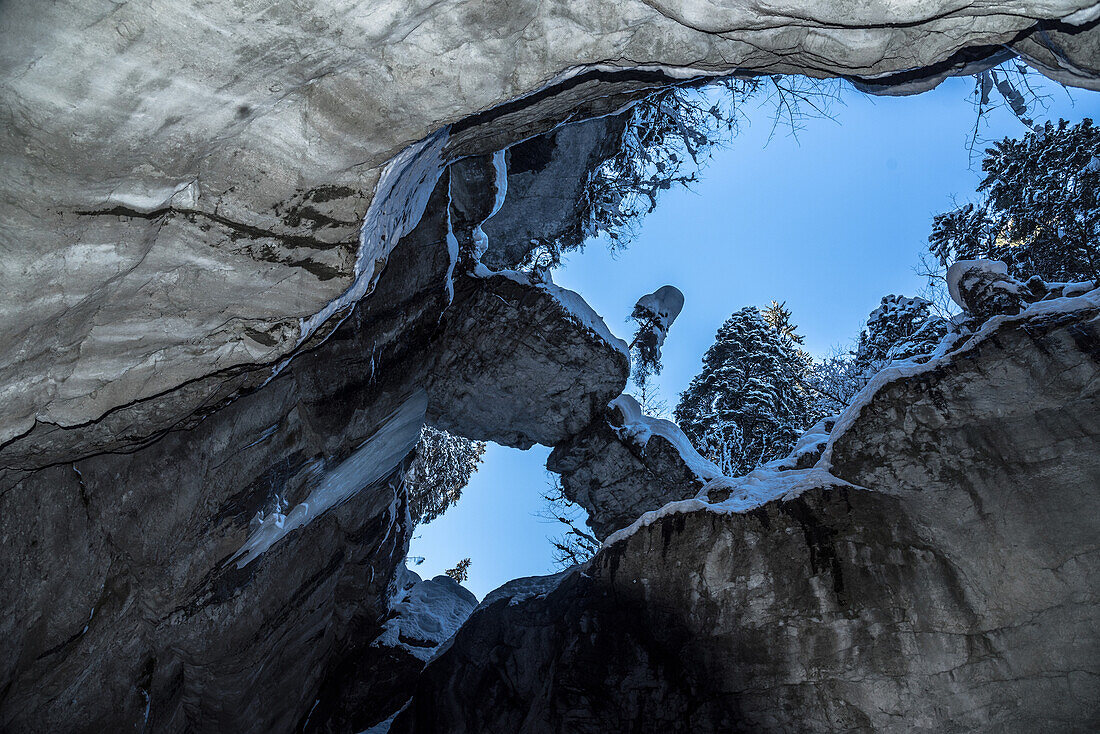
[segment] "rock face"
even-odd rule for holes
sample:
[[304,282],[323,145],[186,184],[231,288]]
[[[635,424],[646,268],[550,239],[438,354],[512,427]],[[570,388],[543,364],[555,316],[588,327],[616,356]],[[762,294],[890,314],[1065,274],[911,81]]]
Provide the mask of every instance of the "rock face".
[[442,315],[447,325],[436,347],[431,387],[432,405],[429,416],[438,427],[469,437],[527,449],[535,443],[553,446],[586,427],[608,401],[623,391],[629,374],[629,359],[625,344],[609,333],[602,321],[576,294],[549,284],[533,284],[520,274],[462,278],[456,285],[456,303]]
[[[427,410],[446,423],[508,441],[551,440],[590,421],[592,406],[602,405],[625,384],[627,364],[621,349],[592,328],[603,323],[552,286],[470,277],[451,289],[449,177],[442,175],[423,216],[387,266],[388,277],[323,340],[256,389],[129,452],[97,454],[36,471],[10,472],[0,495],[0,528],[5,566],[13,571],[0,579],[6,612],[0,622],[0,727],[5,731],[292,731],[322,699],[312,726],[355,719],[364,712],[346,709],[389,686],[394,692],[406,689],[422,662],[402,666],[405,652],[374,647],[388,617],[396,568],[405,556],[409,534],[401,461],[414,444]],[[450,358],[480,354],[503,374],[525,375],[526,380],[490,385],[495,415],[512,421],[480,427],[463,397],[488,389],[479,369],[460,370]],[[511,303],[503,304],[488,290],[496,287]],[[530,381],[548,388],[545,394],[531,391]],[[549,350],[547,337],[566,348]]]
[[[1100,722],[1100,638],[1097,599],[1100,565],[1096,545],[1100,492],[1100,291],[1085,297],[1032,306],[1021,317],[995,319],[948,357],[880,374],[874,395],[841,417],[824,457],[815,469],[778,470],[771,500],[747,506],[712,496],[671,505],[615,535],[593,561],[540,595],[483,606],[459,633],[450,650],[427,669],[411,703],[395,722],[391,732],[944,731],[1092,731]],[[751,476],[726,483],[749,487]]]
[[[396,574],[409,536],[401,474],[404,455],[423,416],[464,434],[519,446],[562,443],[598,422],[627,377],[622,346],[575,293],[475,266],[482,247],[497,266],[524,256],[531,239],[556,236],[577,222],[569,200],[616,133],[625,106],[656,89],[722,74],[799,72],[856,79],[882,93],[923,90],[947,74],[977,70],[1017,48],[1049,75],[1086,86],[1098,79],[1095,12],[1087,0],[1059,0],[1004,9],[998,2],[758,5],[644,1],[487,4],[353,1],[90,2],[6,3],[0,13],[0,164],[0,243],[4,252],[0,310],[0,555],[0,730],[9,731],[283,732],[359,725],[367,707],[392,708],[420,663],[392,645],[374,645],[392,618]],[[1021,702],[1047,691],[1074,724],[1092,687],[1088,554],[1058,555],[1088,533],[1081,499],[1055,552],[1024,546],[1020,586],[1051,597],[1056,629],[1077,633],[1078,649],[1036,670],[999,652],[1004,640],[1038,651],[1018,605],[990,614],[991,585],[978,604],[960,591],[906,633],[901,606],[925,591],[869,589],[847,606],[827,595],[837,563],[889,575],[895,556],[906,583],[957,559],[933,562],[931,530],[915,521],[892,530],[873,512],[915,500],[849,489],[867,516],[844,516],[836,492],[805,493],[797,527],[826,527],[797,556],[797,532],[766,540],[795,559],[770,569],[785,601],[752,576],[747,593],[839,617],[880,615],[900,645],[967,645],[974,665],[1001,665],[1000,679],[1030,681]],[[730,648],[714,643],[682,675],[660,677],[679,661],[646,647],[663,638],[643,624],[651,608],[631,604],[622,568],[652,566],[657,530],[672,553],[676,519],[652,524],[604,553],[596,576],[572,578],[537,606],[561,634],[540,644],[554,655],[559,639],[623,654],[594,665],[574,690],[601,693],[607,667],[621,671],[626,698],[589,719],[602,725],[658,706],[634,681],[651,680],[668,692],[663,711],[691,709],[708,658]],[[669,599],[695,600],[702,579],[717,590],[732,571],[697,548],[666,568]],[[826,539],[889,530],[903,545],[873,564]],[[848,693],[853,721],[920,707],[934,684],[916,683],[877,709]],[[875,485],[875,454],[868,442],[833,447],[849,481]],[[1045,492],[1057,448],[1033,434],[1020,470]],[[1068,447],[1095,437],[1088,418],[1071,408],[1067,418],[1041,414]],[[422,694],[403,724],[455,715],[464,686],[456,683],[433,715]],[[610,442],[624,471],[662,466],[660,440],[643,456]],[[641,504],[624,501],[605,522],[608,531],[664,499],[665,479]],[[1058,349],[1095,343],[1091,321],[1056,327]],[[577,625],[604,624],[603,608],[630,622],[606,637],[572,638]],[[1005,500],[985,486],[972,497],[976,516],[999,512]],[[720,635],[736,635],[722,604],[698,614]],[[1011,685],[990,685],[971,699],[996,712]],[[782,672],[792,696],[824,695],[822,685]],[[945,483],[959,467],[953,456],[923,468]],[[762,697],[745,684],[743,711],[759,720]],[[794,567],[820,578],[822,593],[810,599]],[[729,516],[730,543],[747,536],[747,515]],[[814,632],[808,616],[784,619],[806,641]],[[514,704],[535,698],[500,699],[500,719],[516,722]],[[723,721],[719,703],[705,703],[699,722]],[[859,658],[870,680],[904,686]],[[990,530],[988,562],[1010,542]],[[503,608],[490,605],[469,629],[478,630]],[[955,689],[944,710],[969,715]],[[1023,485],[1009,500],[1037,503]],[[1077,361],[1061,379],[1088,373]],[[745,637],[762,651],[775,640]],[[980,670],[966,686],[995,679]]]
[[[974,70],[1015,44],[1046,72],[1076,84],[1092,84],[1098,75],[1093,2],[1060,0],[1004,10],[1003,3],[909,3],[757,5],[632,0],[623,3],[519,2],[476,11],[461,3],[376,2],[367,13],[353,0],[326,0],[304,9],[290,0],[232,5],[161,1],[123,4],[96,0],[39,8],[20,3],[4,8],[0,41],[0,91],[8,132],[0,143],[7,277],[0,292],[0,443],[24,458],[44,442],[67,454],[133,446],[224,397],[225,371],[274,365],[299,348],[334,315],[372,290],[395,245],[414,226],[445,164],[467,156],[491,154],[570,121],[616,113],[633,98],[670,83],[726,73],[799,73],[873,79],[875,91],[923,89],[949,73]],[[150,399],[156,403],[126,421],[132,430],[91,437],[80,427]]]
[[501,209],[484,225],[490,247],[480,260],[494,270],[514,268],[528,255],[532,241],[583,241],[586,214],[585,188],[595,167],[616,153],[630,112],[618,115],[601,117],[557,128],[552,131],[514,145],[507,150],[508,194]]
[[640,407],[629,396],[622,396],[583,431],[556,446],[547,461],[547,469],[561,475],[565,496],[586,509],[594,536],[602,541],[613,532],[629,525],[643,513],[657,509],[667,503],[695,496],[708,480],[721,476],[720,470],[697,454],[679,429],[671,422],[642,416]]

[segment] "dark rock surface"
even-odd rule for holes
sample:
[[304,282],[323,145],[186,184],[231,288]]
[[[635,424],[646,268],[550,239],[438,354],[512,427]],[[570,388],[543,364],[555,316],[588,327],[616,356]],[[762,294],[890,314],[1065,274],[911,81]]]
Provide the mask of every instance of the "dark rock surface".
[[[593,424],[626,379],[625,357],[559,291],[499,275],[476,279],[459,268],[452,284],[452,237],[472,250],[481,225],[509,263],[535,238],[575,226],[570,197],[614,133],[615,118],[565,129],[560,124],[613,114],[652,90],[736,71],[867,78],[878,92],[911,92],[1003,57],[1006,44],[1069,84],[1096,85],[1096,30],[1088,0],[1060,0],[1005,9],[1000,2],[776,6],[669,2],[485,4],[381,2],[368,10],[353,0],[349,1],[4,3],[0,15],[0,145],[3,267],[0,318],[0,731],[290,732],[302,726],[335,731],[389,714],[418,668],[399,649],[372,646],[385,625],[408,536],[399,458],[375,467],[350,496],[240,568],[233,558],[263,522],[303,502],[367,442],[385,437],[397,453],[408,437],[387,435],[387,416],[410,405],[460,433],[519,446],[561,443]],[[1043,429],[1020,438],[957,431],[946,459],[934,454],[937,421],[979,415],[993,396],[959,388],[964,407],[889,402],[860,417],[918,459],[902,494],[820,491],[743,516],[701,513],[658,521],[602,553],[589,576],[572,575],[554,594],[486,608],[428,676],[402,727],[533,732],[563,722],[581,731],[740,727],[807,728],[987,721],[1009,728],[1087,728],[1084,702],[1096,701],[1093,555],[1093,465],[1075,463],[1095,437],[1090,363],[1030,355],[1009,389],[1029,399],[1050,380],[1071,385],[1032,416]],[[887,460],[857,428],[833,452],[847,478],[877,487]],[[1074,356],[1095,348],[1095,328],[1080,322],[1056,326],[1040,343]],[[953,485],[969,458],[1020,448],[994,482]],[[514,167],[515,202],[492,218],[498,160],[537,157]],[[783,669],[777,649],[806,650],[816,668]],[[928,417],[912,447],[890,427]],[[611,527],[659,499],[622,501]],[[997,360],[977,363],[973,384],[997,377]],[[989,546],[963,565],[967,540]],[[429,703],[431,683],[453,681]]]
[[583,239],[584,218],[586,214],[585,188],[594,168],[615,153],[630,112],[602,117],[562,126],[552,131],[514,145],[507,150],[508,196],[500,210],[484,226],[490,245],[480,260],[494,270],[514,268],[523,261],[532,247],[532,241],[578,241]]
[[[366,468],[383,479],[362,487],[347,501],[280,539],[262,556],[240,568],[232,558],[257,528],[258,516],[289,513],[371,437],[387,428],[387,416],[414,397],[449,426],[518,443],[556,440],[590,422],[593,409],[622,390],[628,365],[622,352],[571,316],[547,290],[503,278],[466,278],[449,298],[449,186],[444,174],[418,227],[401,243],[372,297],[351,311],[327,339],[293,361],[267,383],[190,424],[179,425],[130,452],[99,453],[34,471],[10,473],[0,493],[0,532],[6,569],[0,583],[6,611],[0,620],[0,729],[7,731],[289,731],[303,722],[317,699],[369,700],[382,707],[401,703],[400,694],[380,696],[387,675],[393,692],[407,687],[420,666],[387,667],[403,653],[370,648],[386,618],[395,569],[405,556],[409,536],[399,454],[392,466]],[[490,413],[478,409],[478,394],[492,398]]]
[[886,375],[870,402],[840,420],[831,448],[834,477],[818,468],[785,473],[788,480],[802,476],[810,485],[744,512],[725,510],[721,502],[707,508],[650,516],[545,595],[490,604],[474,614],[445,654],[428,667],[412,702],[390,730],[397,732],[956,731],[1093,731],[1100,723],[1100,614],[1098,608],[1100,509],[1100,311],[1094,301],[1071,311],[1030,311],[1026,318],[996,320],[957,353],[907,374]]
[[695,496],[705,483],[684,460],[679,448],[662,435],[650,434],[644,444],[622,437],[624,415],[612,406],[580,433],[557,445],[547,460],[547,470],[560,474],[565,496],[587,510],[593,535],[602,541],[613,532],[629,525],[643,513],[657,509],[667,503]]
[[[555,295],[561,290],[532,285],[519,275],[493,275],[486,277],[461,277],[455,285],[455,302],[443,315],[443,333],[435,345],[430,393],[429,419],[439,427],[468,437],[526,449],[537,443],[553,446],[585,428],[609,401],[624,390],[629,372],[629,360],[623,344],[612,344],[570,314],[574,312]],[[584,320],[589,323],[594,314],[585,306]]]

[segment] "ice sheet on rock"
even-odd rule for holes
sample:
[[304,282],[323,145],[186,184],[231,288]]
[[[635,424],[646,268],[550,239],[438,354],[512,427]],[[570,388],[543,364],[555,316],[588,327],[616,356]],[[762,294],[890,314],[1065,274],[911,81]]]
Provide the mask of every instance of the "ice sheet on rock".
[[329,472],[323,474],[306,499],[286,514],[276,511],[263,518],[258,527],[230,560],[243,567],[258,557],[293,530],[304,526],[328,510],[342,503],[363,489],[386,477],[414,447],[418,441],[427,406],[427,394],[421,391],[411,397],[386,418],[382,426],[347,458]]
[[622,427],[614,427],[620,438],[644,449],[652,435],[659,435],[665,439],[677,450],[684,462],[700,481],[705,482],[722,476],[721,470],[713,463],[701,456],[694,448],[687,437],[677,425],[671,421],[644,415],[638,402],[631,395],[623,394],[608,403],[608,409],[618,409],[624,420]]
[[383,266],[397,243],[416,226],[423,214],[431,194],[444,168],[443,148],[449,137],[449,127],[445,127],[421,141],[406,147],[385,166],[380,177],[360,231],[360,244],[355,267],[355,278],[347,290],[316,313],[300,321],[299,345],[332,315],[345,307],[358,301],[372,291]]
[[506,150],[501,150],[493,153],[492,160],[495,175],[494,182],[494,202],[488,216],[474,227],[472,235],[474,241],[473,252],[474,259],[480,263],[480,259],[488,249],[488,238],[482,228],[482,224],[499,212],[505,200],[507,192],[507,180]]
[[441,575],[429,580],[421,580],[418,574],[402,566],[398,572],[398,590],[390,607],[395,615],[385,622],[382,633],[373,641],[374,645],[403,648],[415,657],[426,662],[435,655],[439,646],[452,637],[479,604],[474,594],[449,577]]

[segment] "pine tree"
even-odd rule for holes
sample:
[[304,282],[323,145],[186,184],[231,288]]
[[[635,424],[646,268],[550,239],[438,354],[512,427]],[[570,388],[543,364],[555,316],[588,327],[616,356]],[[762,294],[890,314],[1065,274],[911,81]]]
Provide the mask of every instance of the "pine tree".
[[922,298],[911,298],[895,295],[883,296],[878,308],[871,312],[865,328],[861,332],[854,360],[857,372],[867,380],[890,362],[930,353],[947,332],[947,322],[942,318],[932,314],[932,303]]
[[796,347],[794,339],[779,332],[768,323],[756,307],[748,307],[735,312],[718,330],[715,342],[704,356],[702,371],[691,382],[675,411],[676,420],[699,452],[719,465],[723,472],[732,476],[744,474],[760,464],[787,454],[805,428],[809,413],[809,399],[801,384],[809,362],[807,355]]
[[981,258],[1006,261],[1011,275],[1024,280],[1035,274],[1050,282],[1100,278],[1100,131],[1089,118],[1071,127],[1064,119],[1055,124],[1048,122],[1017,140],[1006,138],[987,150],[982,166],[987,175],[977,189],[985,195],[980,203],[965,205],[935,217],[929,248],[944,267],[956,260]]
[[486,446],[484,442],[474,441],[425,425],[415,450],[416,454],[404,478],[408,492],[410,513],[414,524],[428,523],[440,515],[459,498],[482,459]]
[[457,563],[456,567],[448,569],[443,573],[459,583],[465,582],[468,578],[468,569],[471,564],[471,558],[464,558]]
[[841,412],[856,394],[886,365],[897,360],[917,359],[932,352],[947,332],[948,321],[933,313],[933,304],[925,299],[889,295],[882,298],[879,306],[869,316],[865,327],[861,332],[856,350],[848,355],[835,354],[811,367],[805,381],[806,390],[813,396],[813,414],[818,418]]
[[762,309],[761,313],[764,319],[776,332],[797,344],[802,344],[805,338],[798,334],[796,325],[792,321],[792,312],[786,308],[786,302],[780,303],[772,299],[770,305]]

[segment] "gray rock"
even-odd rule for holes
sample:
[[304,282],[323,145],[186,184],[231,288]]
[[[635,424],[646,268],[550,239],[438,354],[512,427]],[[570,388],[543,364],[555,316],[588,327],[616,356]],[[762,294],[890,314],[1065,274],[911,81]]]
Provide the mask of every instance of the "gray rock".
[[537,443],[552,446],[581,431],[626,384],[630,369],[624,343],[613,344],[587,325],[602,320],[581,302],[579,317],[557,295],[559,288],[530,283],[523,275],[513,274],[460,278],[455,286],[455,302],[443,315],[443,334],[434,345],[435,356],[430,387],[429,420],[436,426],[473,439],[490,441],[526,449]]
[[567,498],[585,508],[589,516],[588,523],[595,537],[602,541],[614,532],[629,525],[643,513],[657,509],[667,503],[695,496],[705,483],[684,460],[679,448],[662,435],[652,434],[644,444],[621,437],[624,416],[618,409],[611,408],[582,432],[557,445],[547,460],[547,469],[561,475],[562,487]]
[[545,594],[483,605],[458,634],[449,650],[426,669],[412,701],[396,719],[390,732],[472,732],[991,731],[1094,731],[1099,724],[1100,674],[1097,537],[1100,523],[1100,308],[1085,305],[1068,311],[1039,304],[1023,316],[995,323],[955,354],[881,382],[871,398],[840,418],[831,443],[817,468],[779,472],[794,491],[745,511],[720,501],[650,515]]
[[[1081,37],[1073,32],[1092,19],[1088,0],[1062,0],[1004,11],[1002,3],[986,0],[961,6],[934,2],[768,6],[669,0],[615,4],[563,2],[507,4],[473,12],[463,4],[381,2],[366,13],[353,0],[328,0],[305,9],[288,0],[256,6],[167,2],[119,4],[97,0],[43,8],[22,3],[5,7],[0,39],[0,88],[7,133],[0,142],[6,275],[0,293],[0,443],[88,423],[143,401],[156,399],[132,424],[128,444],[136,445],[226,396],[219,385],[228,370],[275,364],[294,351],[340,307],[370,291],[398,239],[412,227],[445,162],[505,149],[566,122],[619,111],[628,100],[679,80],[735,71],[860,77],[882,88],[910,89],[1025,41],[1042,70],[1076,84],[1095,78],[1094,28]],[[1058,45],[1035,21],[1056,23]],[[109,449],[118,439],[101,436],[94,449]],[[175,392],[217,374],[203,389]]]
[[562,126],[548,133],[514,145],[507,150],[508,196],[499,212],[485,224],[484,229],[489,238],[489,247],[481,261],[494,270],[513,268],[523,261],[536,241],[579,243],[585,237],[583,216],[586,212],[584,194],[589,178],[596,167],[615,153],[630,112],[618,115],[601,117]]

